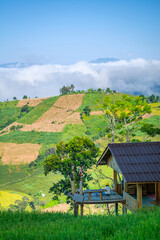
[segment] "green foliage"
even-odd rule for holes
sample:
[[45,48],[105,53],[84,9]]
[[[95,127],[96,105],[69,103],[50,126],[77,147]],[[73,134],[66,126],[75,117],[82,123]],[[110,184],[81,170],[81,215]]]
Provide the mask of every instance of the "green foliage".
[[149,102],[154,103],[159,102],[159,96],[155,96],[153,93],[152,95],[148,97]]
[[35,108],[22,118],[18,120],[19,123],[30,124],[34,123],[40,116],[48,110],[49,110],[50,107],[56,102],[59,97],[60,96],[55,96],[57,97],[52,97],[47,99],[35,107]]
[[76,187],[80,186],[79,185],[81,172],[80,171],[80,167],[83,167],[83,186],[86,187],[88,186],[87,181],[91,180],[91,175],[86,171],[92,167],[92,165],[96,163],[96,157],[98,156],[99,150],[91,140],[87,138],[75,136],[74,138],[70,140],[66,143],[60,142],[60,143],[56,145],[56,153],[55,155],[51,155],[49,158],[44,161],[44,172],[46,176],[51,171],[54,173],[60,172],[64,177],[65,179],[60,180],[56,185],[55,183],[51,189],[56,195],[56,197],[60,196],[62,193],[67,194],[70,190],[71,192],[70,180],[70,176],[72,173],[73,167],[74,169],[74,176]]
[[27,114],[30,110],[28,105],[24,105],[21,110],[21,112],[26,112]]
[[[88,107],[92,110],[90,111],[99,111],[100,109],[99,105],[103,104],[103,100],[105,95],[105,92],[100,92],[94,91],[96,92],[89,92],[84,95],[83,102],[81,106],[79,107],[77,111],[82,112],[85,107],[86,106],[90,106]],[[121,93],[117,94],[113,93],[108,95],[111,99],[112,104],[113,103],[118,100],[121,100],[124,94]],[[132,95],[127,95],[130,96]],[[98,102],[99,104],[96,103]]]
[[148,105],[147,102],[143,101],[141,97],[134,97],[124,94],[121,100],[114,101],[114,104],[110,96],[105,96],[103,100],[103,104],[101,105],[100,106],[104,113],[103,118],[104,116],[108,122],[109,120],[109,124],[108,129],[110,129],[111,137],[112,135],[112,142],[114,142],[116,137],[115,130],[118,129],[122,129],[119,133],[122,137],[125,136],[127,142],[130,142],[132,136],[137,127],[135,124],[131,125],[132,122],[137,122],[142,119],[142,116],[146,113],[151,113],[151,106]]
[[81,113],[80,112],[80,116],[82,120],[83,122],[84,120],[85,115],[86,117],[90,116],[90,114],[91,110],[89,106],[85,106],[85,107]]
[[55,148],[50,148],[46,150],[45,151],[40,153],[36,159],[37,160],[32,161],[29,165],[29,168],[34,169],[34,170],[39,167],[43,165],[44,160],[50,155],[55,154]]
[[23,128],[23,125],[17,125],[15,126],[14,124],[13,127],[12,125],[10,129],[11,131],[14,130],[20,130],[18,129]]
[[[142,120],[141,120],[138,128],[135,132],[135,136],[136,138],[139,137],[141,141],[145,141],[149,139],[154,141],[159,140],[159,128],[160,116],[154,115],[156,116],[153,116],[149,118]],[[157,139],[156,137],[157,134]]]
[[38,132],[30,131],[32,132],[26,131],[13,131],[8,134],[7,134],[0,136],[0,142],[4,142],[17,143],[19,144],[24,143],[28,143],[45,144],[50,144],[57,143],[61,140],[62,134],[61,132]]
[[153,127],[155,126],[152,124],[144,123],[140,129],[141,131],[147,133],[147,135],[148,135],[152,137],[153,137],[158,134],[159,136],[160,134],[160,128]]
[[18,211],[22,212],[22,211],[26,210],[27,205],[28,207],[29,197],[28,199],[25,195],[23,198],[22,196],[22,200],[16,200],[15,203],[10,205],[9,207],[9,211],[13,212]]
[[72,214],[52,213],[48,213],[30,212],[32,213],[24,212],[0,212],[1,225],[0,226],[0,238],[13,240],[18,239],[28,240],[29,239],[49,240],[53,239],[60,240],[66,239],[67,240],[92,239],[107,240],[105,239],[112,240],[159,240],[159,232],[160,212],[159,208],[152,208],[150,209],[144,209],[139,211],[135,214],[127,214],[123,216],[114,216],[98,215],[78,217],[76,219]]
[[5,108],[0,108],[0,120],[1,118],[0,125],[0,130],[1,130],[17,120],[19,115],[20,115],[21,109],[22,108],[11,107],[7,107]]
[[74,90],[75,87],[72,83],[71,86],[63,86],[60,90],[60,94],[63,95],[68,94],[75,91]]
[[25,96],[24,94],[23,99],[27,99],[28,98],[26,94]]

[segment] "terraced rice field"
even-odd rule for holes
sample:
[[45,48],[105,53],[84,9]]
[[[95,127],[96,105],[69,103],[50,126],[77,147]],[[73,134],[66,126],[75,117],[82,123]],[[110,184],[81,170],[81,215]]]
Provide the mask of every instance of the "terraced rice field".
[[84,94],[77,94],[75,95],[71,95],[61,96],[50,109],[43,114],[43,115],[32,124],[24,124],[22,129],[20,130],[23,131],[36,131],[55,132],[62,132],[66,124],[82,124],[82,122],[80,118],[79,112],[75,112],[75,110],[79,108],[81,105],[83,101]]
[[7,143],[1,143],[0,141],[0,156],[2,157],[1,160],[3,164],[20,164],[24,163],[25,164],[30,163],[30,162],[35,160],[37,157],[38,156],[41,145],[39,144],[23,143],[25,144]]

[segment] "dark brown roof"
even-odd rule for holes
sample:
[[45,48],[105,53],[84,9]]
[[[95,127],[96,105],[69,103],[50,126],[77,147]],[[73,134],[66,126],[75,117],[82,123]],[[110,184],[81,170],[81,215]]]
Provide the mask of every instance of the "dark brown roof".
[[116,160],[118,166],[127,182],[160,182],[160,142],[146,142],[144,143],[120,143],[108,144],[108,146],[100,158],[97,164],[98,165],[102,160],[102,162],[111,154],[113,155],[115,160]]

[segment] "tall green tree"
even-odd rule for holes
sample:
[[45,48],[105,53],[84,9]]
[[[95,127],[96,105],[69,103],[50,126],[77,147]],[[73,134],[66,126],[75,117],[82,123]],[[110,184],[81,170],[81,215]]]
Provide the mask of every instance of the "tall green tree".
[[88,138],[75,136],[74,138],[70,140],[66,143],[60,142],[62,143],[57,144],[56,149],[56,154],[54,154],[48,157],[44,162],[44,172],[46,176],[49,172],[57,173],[61,173],[63,178],[57,183],[54,183],[52,188],[49,190],[54,193],[54,199],[58,199],[58,198],[62,193],[67,195],[71,190],[71,181],[70,177],[72,173],[72,170],[74,170],[74,176],[76,188],[79,188],[80,176],[81,175],[80,168],[83,168],[83,187],[87,187],[88,185],[88,181],[92,180],[91,174],[89,174],[87,170],[91,168],[93,164],[97,163],[96,162],[96,159],[99,153],[99,148],[97,148],[95,144]]
[[103,100],[103,103],[99,106],[103,113],[102,117],[105,119],[108,130],[111,134],[112,142],[115,142],[116,132],[116,130],[119,130],[119,133],[121,137],[125,137],[125,142],[130,142],[132,136],[137,127],[137,123],[142,119],[143,115],[147,113],[151,113],[151,108],[146,101],[145,101],[140,97],[134,97],[124,94],[121,100],[112,101],[110,96],[105,96]]

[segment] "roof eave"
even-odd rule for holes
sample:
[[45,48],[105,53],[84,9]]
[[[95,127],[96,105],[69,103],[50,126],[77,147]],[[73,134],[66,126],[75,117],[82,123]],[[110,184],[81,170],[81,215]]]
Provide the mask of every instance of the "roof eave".
[[101,162],[106,155],[109,150],[110,152],[110,149],[108,147],[108,145],[102,154],[96,165],[96,168],[99,164],[104,165],[108,165],[106,164],[101,164]]

